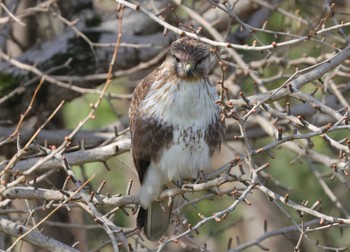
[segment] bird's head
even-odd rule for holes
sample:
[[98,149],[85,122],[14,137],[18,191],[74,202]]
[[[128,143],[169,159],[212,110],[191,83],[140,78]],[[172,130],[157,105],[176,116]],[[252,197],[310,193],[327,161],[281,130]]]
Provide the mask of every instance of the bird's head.
[[210,63],[211,59],[211,55],[209,50],[204,44],[197,40],[188,37],[184,37],[173,42],[170,49],[170,53],[168,59],[168,63],[170,63],[174,68],[175,73],[179,78],[192,81],[205,77],[207,77]]

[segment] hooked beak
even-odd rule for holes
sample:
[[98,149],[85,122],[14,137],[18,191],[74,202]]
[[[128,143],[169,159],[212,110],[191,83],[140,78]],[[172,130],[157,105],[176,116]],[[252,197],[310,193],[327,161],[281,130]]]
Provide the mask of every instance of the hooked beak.
[[187,74],[193,73],[192,72],[194,68],[194,67],[191,63],[187,63],[186,65],[185,63],[184,70],[186,73]]

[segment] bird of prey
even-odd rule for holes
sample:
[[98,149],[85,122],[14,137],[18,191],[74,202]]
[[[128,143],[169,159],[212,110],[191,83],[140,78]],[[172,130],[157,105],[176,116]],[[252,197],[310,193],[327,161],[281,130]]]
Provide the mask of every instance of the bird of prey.
[[170,220],[171,208],[160,204],[157,200],[164,187],[172,181],[179,182],[186,178],[197,178],[200,171],[210,167],[214,151],[220,148],[223,129],[224,125],[220,118],[221,109],[216,102],[219,98],[215,89],[208,77],[208,73],[212,55],[206,45],[195,39],[184,37],[173,42],[170,48],[170,53],[162,64],[147,76],[136,86],[130,106],[129,113],[133,161],[141,183],[141,188],[139,193],[141,205],[137,218],[137,227],[140,229],[144,228],[144,233],[149,240],[156,240],[166,233]]

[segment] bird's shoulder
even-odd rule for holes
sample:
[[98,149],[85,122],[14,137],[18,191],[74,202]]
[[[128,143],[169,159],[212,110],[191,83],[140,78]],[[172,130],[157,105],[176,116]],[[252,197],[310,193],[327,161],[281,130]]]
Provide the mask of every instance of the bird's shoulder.
[[137,113],[137,111],[141,102],[146,96],[148,92],[148,91],[152,85],[156,80],[157,76],[158,77],[161,66],[159,66],[138,83],[134,90],[129,110],[129,117],[131,132],[133,132],[135,117]]
[[132,155],[140,180],[143,181],[144,174],[150,162],[158,160],[162,149],[166,147],[172,140],[173,129],[172,125],[165,124],[155,118],[149,117],[142,117],[139,112],[141,102],[144,100],[151,87],[162,74],[163,65],[161,65],[144,78],[135,88],[130,106],[129,113],[130,128],[132,140]]

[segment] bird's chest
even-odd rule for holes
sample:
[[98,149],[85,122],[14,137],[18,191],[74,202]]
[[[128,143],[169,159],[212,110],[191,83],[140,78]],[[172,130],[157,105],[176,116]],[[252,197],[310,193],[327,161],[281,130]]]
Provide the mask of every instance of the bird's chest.
[[214,88],[210,86],[206,86],[201,83],[191,83],[180,87],[164,85],[159,92],[151,92],[149,96],[145,99],[144,109],[147,116],[155,118],[164,125],[171,125],[173,130],[172,135],[172,142],[164,148],[160,157],[154,165],[162,172],[166,179],[171,180],[182,178],[196,177],[199,171],[210,167],[211,158],[208,144],[205,140],[205,135],[209,125],[219,115],[219,110],[215,102],[218,98]]
[[160,85],[154,84],[143,101],[140,107],[142,108],[141,114],[146,117],[153,118],[163,122],[169,124],[182,128],[197,127],[197,128],[210,123],[214,117],[218,112],[218,107],[215,102],[219,98],[214,88],[205,82],[197,81],[199,82],[181,82],[177,84],[171,83],[171,82]]
[[187,127],[181,126],[175,128],[173,132],[173,143],[163,151],[162,155],[157,165],[159,169],[163,172],[165,177],[169,180],[174,180],[182,178],[196,178],[200,170],[204,170],[210,167],[211,159],[209,152],[209,148],[204,138],[204,134],[205,126],[194,126],[192,125]]

